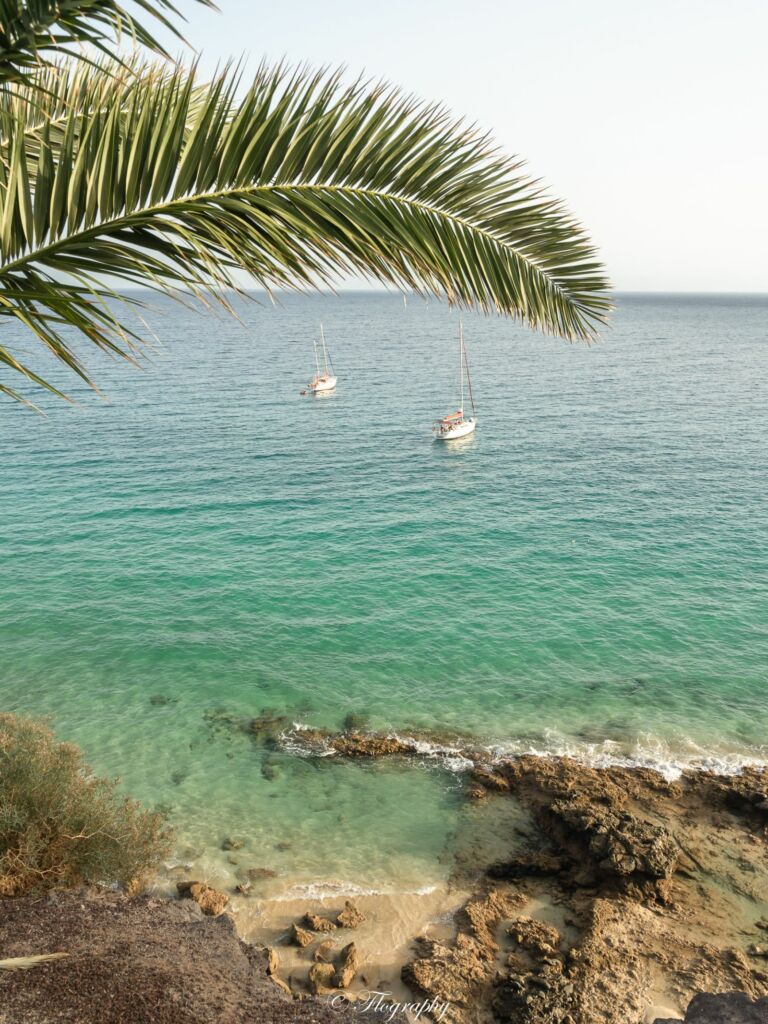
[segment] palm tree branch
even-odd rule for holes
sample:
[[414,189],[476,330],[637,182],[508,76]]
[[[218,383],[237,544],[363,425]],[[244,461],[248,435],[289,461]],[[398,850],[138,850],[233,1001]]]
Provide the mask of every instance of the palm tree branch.
[[[88,318],[82,285],[101,295],[102,275],[162,290],[190,289],[222,299],[221,290],[235,285],[234,270],[243,269],[265,288],[328,285],[340,272],[357,271],[398,286],[447,297],[456,304],[525,319],[533,326],[570,338],[591,338],[610,307],[603,270],[581,227],[511,160],[498,154],[486,137],[456,122],[440,107],[421,104],[389,87],[358,82],[342,88],[339,74],[261,67],[244,98],[235,100],[237,76],[226,70],[202,92],[192,71],[176,70],[163,78],[149,68],[129,81],[115,81],[99,104],[71,109],[54,144],[45,128],[35,138],[37,160],[30,172],[29,136],[20,126],[0,163],[0,296],[0,314],[14,315],[15,304],[32,281],[41,296],[60,294],[55,312],[42,298],[22,305],[24,320],[38,330],[48,315],[68,316],[98,345],[109,349],[109,331],[128,336],[120,318]],[[70,278],[78,280],[71,307],[64,298]],[[40,338],[51,349],[48,332]]]
[[[154,21],[179,39],[184,40],[175,22],[182,17],[173,0],[133,0],[133,9],[139,8],[137,13],[117,0],[0,0],[0,83],[32,82],[40,65],[46,63],[45,54],[51,50],[91,64],[92,60],[82,46],[86,43],[117,63],[123,63],[115,45],[126,32],[135,42],[167,58],[168,54],[149,26]],[[207,7],[214,7],[212,0],[195,0]]]

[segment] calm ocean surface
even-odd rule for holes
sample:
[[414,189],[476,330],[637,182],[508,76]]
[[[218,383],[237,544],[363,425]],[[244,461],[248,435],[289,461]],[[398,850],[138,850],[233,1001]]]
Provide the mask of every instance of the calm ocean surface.
[[[79,742],[98,771],[121,775],[131,794],[169,809],[187,856],[226,873],[217,849],[223,835],[239,834],[291,883],[325,878],[368,886],[425,885],[436,875],[461,818],[458,782],[448,771],[320,762],[270,750],[227,728],[217,715],[252,716],[266,709],[306,724],[339,727],[347,712],[370,716],[372,728],[459,730],[505,750],[560,751],[663,765],[768,761],[768,297],[620,296],[611,331],[592,348],[551,340],[504,321],[464,317],[480,426],[467,441],[441,446],[431,441],[430,420],[456,407],[458,315],[437,304],[374,293],[285,298],[282,307],[247,304],[242,323],[158,301],[148,319],[162,344],[145,371],[90,357],[108,403],[76,387],[80,408],[46,400],[47,419],[0,402],[0,620],[3,708],[51,716],[60,736]],[[313,369],[312,339],[322,319],[339,379],[337,394],[316,400],[298,395]]]

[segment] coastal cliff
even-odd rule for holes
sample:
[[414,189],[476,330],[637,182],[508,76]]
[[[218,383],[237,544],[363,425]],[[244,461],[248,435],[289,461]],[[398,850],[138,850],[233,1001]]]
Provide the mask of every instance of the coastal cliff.
[[5,1024],[206,1024],[332,1024],[344,1024],[348,1012],[318,1003],[298,1002],[271,981],[267,952],[240,941],[230,915],[207,916],[193,899],[174,901],[143,896],[129,898],[114,892],[90,889],[0,900],[0,949],[3,957],[33,956],[45,952],[66,952],[66,957],[30,969],[0,972],[0,1023]]

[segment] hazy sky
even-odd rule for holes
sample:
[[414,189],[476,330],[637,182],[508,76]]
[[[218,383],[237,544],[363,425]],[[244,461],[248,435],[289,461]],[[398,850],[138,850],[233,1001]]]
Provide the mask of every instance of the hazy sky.
[[427,99],[444,101],[451,109],[490,129],[506,150],[524,157],[532,174],[542,177],[585,223],[600,248],[616,289],[768,291],[768,0],[471,0],[378,0],[218,0],[220,13],[201,10],[190,0],[178,0],[189,21],[186,36],[204,55],[205,69],[226,57],[246,55],[251,68],[263,57],[335,65],[387,79]]

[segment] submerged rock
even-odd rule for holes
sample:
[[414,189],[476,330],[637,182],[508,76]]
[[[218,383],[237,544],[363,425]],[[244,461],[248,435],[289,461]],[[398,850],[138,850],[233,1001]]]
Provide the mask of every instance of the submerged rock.
[[221,849],[224,851],[233,851],[241,849],[244,844],[242,839],[229,836],[224,838],[221,844]]
[[224,893],[198,881],[179,881],[176,887],[180,897],[194,900],[200,907],[204,914],[211,916],[216,916],[222,912],[229,901],[229,897]]
[[291,728],[292,722],[289,716],[276,713],[273,709],[263,709],[257,717],[249,720],[245,727],[245,731],[255,742],[268,746],[273,746],[277,744],[283,735]]
[[263,881],[277,877],[277,872],[269,868],[263,867],[252,867],[239,872],[239,875],[249,882],[252,883]]
[[359,733],[366,732],[369,728],[369,716],[362,714],[349,713],[345,718],[343,724],[343,731],[347,733]]
[[336,918],[336,926],[346,928],[356,928],[366,920],[364,916],[351,901],[346,900],[344,910],[339,913]]

